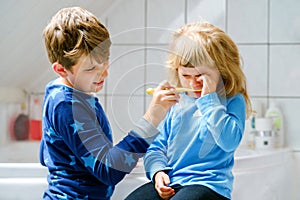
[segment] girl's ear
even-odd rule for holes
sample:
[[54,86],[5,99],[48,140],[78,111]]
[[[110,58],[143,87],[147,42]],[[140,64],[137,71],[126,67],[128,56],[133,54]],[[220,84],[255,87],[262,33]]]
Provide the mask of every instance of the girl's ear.
[[67,70],[60,64],[57,62],[56,62],[52,64],[52,67],[55,72],[60,76],[64,78],[67,77],[68,73],[67,75]]

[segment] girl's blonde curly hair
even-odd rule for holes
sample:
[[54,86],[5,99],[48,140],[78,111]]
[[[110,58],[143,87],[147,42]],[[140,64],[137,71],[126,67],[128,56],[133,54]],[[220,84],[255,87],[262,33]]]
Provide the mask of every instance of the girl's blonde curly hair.
[[187,24],[178,29],[173,35],[170,45],[170,50],[167,62],[169,81],[174,85],[180,87],[180,83],[178,79],[178,74],[177,70],[179,66],[191,67],[200,66],[215,66],[220,72],[224,87],[226,97],[231,97],[239,93],[243,94],[247,107],[247,115],[249,116],[251,109],[250,99],[247,92],[246,79],[241,67],[241,58],[237,46],[229,36],[223,31],[217,27],[207,22],[200,22],[196,23]]

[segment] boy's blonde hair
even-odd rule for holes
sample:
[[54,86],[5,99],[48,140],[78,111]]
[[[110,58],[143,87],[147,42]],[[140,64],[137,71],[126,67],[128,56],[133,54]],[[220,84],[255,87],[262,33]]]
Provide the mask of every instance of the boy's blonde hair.
[[58,62],[66,69],[71,70],[73,65],[77,64],[79,58],[83,55],[89,55],[100,63],[108,59],[109,55],[109,50],[111,43],[108,30],[99,21],[93,14],[82,8],[78,7],[71,7],[69,8],[64,8],[57,12],[52,18],[50,22],[43,31],[43,35],[48,56],[51,63]]
[[177,70],[179,66],[190,67],[200,66],[217,67],[221,75],[224,86],[226,97],[231,97],[239,93],[243,94],[247,105],[247,114],[250,114],[251,109],[250,100],[247,92],[246,79],[241,67],[241,61],[239,52],[237,46],[229,36],[225,32],[211,24],[204,22],[200,22],[198,23],[192,23],[183,26],[174,33],[170,46],[170,51],[169,58],[167,62],[169,81],[174,85],[180,87]]

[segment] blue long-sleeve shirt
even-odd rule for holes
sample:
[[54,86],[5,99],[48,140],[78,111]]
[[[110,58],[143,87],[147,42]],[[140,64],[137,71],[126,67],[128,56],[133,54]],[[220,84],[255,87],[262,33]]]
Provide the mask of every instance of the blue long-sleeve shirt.
[[[159,131],[145,120],[140,120],[136,125],[135,130],[131,130],[125,138],[113,147],[111,129],[106,116],[96,96],[89,95],[61,84],[56,84],[54,80],[48,84],[46,88],[43,111],[43,137],[41,141],[40,154],[40,158],[41,164],[47,166],[49,171],[48,180],[49,185],[44,194],[44,199],[110,199],[114,190],[114,186],[120,181],[134,168],[139,158],[143,156],[149,144]],[[147,138],[148,134],[152,136]]]
[[240,142],[243,134],[246,115],[246,106],[244,97],[240,94],[225,100],[218,97],[217,93],[212,93],[197,99],[189,97],[185,95],[181,95],[181,100],[177,105],[173,106],[165,120],[160,127],[160,133],[148,149],[144,159],[146,173],[148,178],[153,180],[154,174],[158,171],[163,170],[168,173],[171,182],[170,186],[177,185],[189,185],[198,184],[206,186],[218,193],[230,199],[233,182],[233,176],[231,171],[234,163],[234,153]]

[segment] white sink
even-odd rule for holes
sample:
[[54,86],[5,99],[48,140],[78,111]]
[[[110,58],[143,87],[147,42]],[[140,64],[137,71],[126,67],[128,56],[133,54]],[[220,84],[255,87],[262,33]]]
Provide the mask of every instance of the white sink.
[[[294,180],[294,172],[293,153],[288,149],[264,150],[255,150],[239,148],[235,155],[235,164],[233,170],[234,177],[235,177],[232,195],[232,200],[263,200],[270,199],[274,200],[281,199],[295,199],[293,195],[296,191]],[[40,200],[44,191],[47,186],[47,168],[41,166],[38,162],[39,142],[19,142],[9,145],[0,147],[0,200]],[[117,185],[115,192],[112,197],[112,200],[117,200],[124,199],[134,189],[143,184],[149,181],[146,177],[144,172],[143,163],[139,162],[136,168]],[[29,161],[34,163],[25,163]]]

